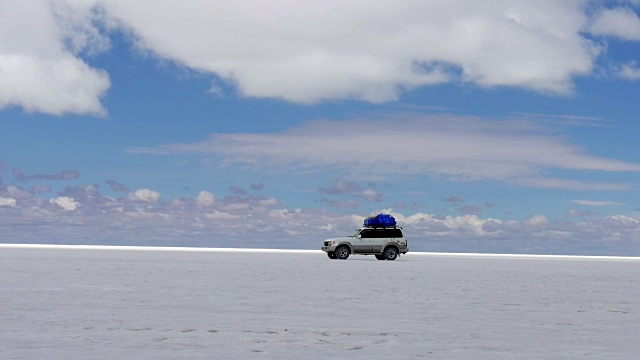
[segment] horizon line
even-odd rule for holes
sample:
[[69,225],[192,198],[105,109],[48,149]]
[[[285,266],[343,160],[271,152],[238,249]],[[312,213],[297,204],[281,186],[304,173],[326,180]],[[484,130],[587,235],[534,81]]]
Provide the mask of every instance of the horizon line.
[[[306,253],[311,254],[322,253],[322,250],[286,249],[252,248],[230,248],[163,246],[139,246],[117,245],[79,245],[57,244],[30,244],[8,243],[0,243],[0,249],[4,248],[25,249],[51,249],[60,250],[64,249],[75,250],[106,250],[129,251],[163,251],[186,252],[211,252],[244,253]],[[453,257],[484,258],[511,258],[534,259],[554,259],[577,260],[615,260],[640,261],[640,257],[636,256],[587,255],[536,254],[518,254],[496,253],[465,253],[443,252],[410,252],[402,256],[414,256]]]

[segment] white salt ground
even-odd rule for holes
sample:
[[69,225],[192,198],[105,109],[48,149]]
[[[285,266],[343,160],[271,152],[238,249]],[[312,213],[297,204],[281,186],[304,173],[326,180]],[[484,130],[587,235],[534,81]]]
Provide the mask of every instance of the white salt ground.
[[374,257],[354,256],[345,261],[329,260],[322,252],[216,251],[176,251],[59,247],[48,248],[0,245],[0,359],[424,359],[637,359],[640,352],[640,259],[615,259],[409,254],[394,261],[377,261]]

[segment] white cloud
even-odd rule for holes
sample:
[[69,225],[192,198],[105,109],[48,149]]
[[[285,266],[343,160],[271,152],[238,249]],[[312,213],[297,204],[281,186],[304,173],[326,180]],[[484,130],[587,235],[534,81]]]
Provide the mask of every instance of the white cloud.
[[[56,20],[52,6],[55,2],[40,0],[29,0],[14,2],[0,2],[0,11],[3,15],[3,19],[0,23],[0,34],[8,35],[0,37],[0,108],[14,105],[19,106],[28,111],[35,111],[59,115],[71,113],[102,115],[106,113],[100,102],[100,98],[110,86],[110,81],[106,72],[93,68],[65,48],[65,41],[72,32],[63,32]],[[87,26],[82,26],[78,30],[86,33]],[[76,48],[84,46],[78,38]]]
[[163,154],[201,154],[218,157],[227,164],[240,163],[256,166],[315,169],[328,166],[339,167],[359,175],[406,175],[425,173],[450,180],[463,181],[494,180],[532,187],[584,190],[627,190],[632,186],[628,184],[592,182],[581,180],[555,178],[543,175],[554,169],[579,171],[640,172],[640,164],[631,163],[589,155],[585,150],[568,142],[566,138],[536,123],[522,120],[512,121],[498,121],[482,118],[451,115],[440,115],[415,118],[399,117],[372,121],[362,120],[337,122],[321,121],[311,122],[278,134],[213,134],[205,142],[189,144],[171,144],[154,148],[137,148],[131,152]]
[[0,207],[15,207],[17,203],[16,199],[8,197],[1,197],[0,195]]
[[55,204],[67,211],[73,211],[77,209],[80,204],[72,198],[71,197],[63,196],[59,196],[61,197],[54,198],[49,200],[50,203]]
[[525,222],[527,225],[536,227],[537,226],[541,226],[548,225],[549,222],[546,216],[542,215],[534,215]]
[[[137,46],[149,50],[160,58],[173,60],[192,69],[215,74],[233,84],[243,96],[280,98],[303,103],[349,98],[375,102],[394,100],[404,91],[417,87],[453,81],[469,82],[482,86],[516,86],[540,91],[565,94],[572,91],[572,77],[589,74],[601,49],[580,34],[588,20],[581,2],[511,0],[507,2],[497,0],[480,2],[465,0],[438,2],[377,1],[365,4],[339,1],[302,2],[291,0],[279,1],[277,7],[271,3],[230,0],[213,2],[183,1],[178,5],[169,0],[155,1],[152,7],[140,2],[122,0],[100,1],[93,1],[118,23],[136,36]],[[89,1],[83,1],[80,9],[85,9]],[[218,86],[212,86],[214,93],[219,94]]]
[[379,193],[371,189],[365,189],[360,195],[363,199],[374,202],[378,202],[381,201],[382,197]]
[[269,197],[264,199],[258,200],[258,205],[267,207],[276,205],[279,203],[277,199],[272,197]]
[[127,195],[126,199],[132,201],[137,201],[149,203],[154,203],[159,200],[161,196],[158,192],[148,189],[139,189]]
[[34,197],[33,194],[19,187],[17,187],[13,185],[10,185],[6,187],[6,192],[10,197],[21,200],[31,199]]
[[105,52],[110,49],[111,44],[107,34],[103,33],[101,29],[97,28],[95,24],[99,23],[101,27],[113,28],[117,25],[110,20],[101,7],[95,7],[93,1],[89,0],[56,0],[54,1],[49,1],[50,11],[58,28],[59,38],[63,39],[67,49],[74,54],[85,53],[92,55]]
[[622,205],[622,204],[618,202],[606,201],[600,201],[580,200],[572,200],[572,202],[580,205],[589,206],[593,206],[597,207],[602,206],[611,206]]
[[603,222],[613,223],[618,226],[617,230],[621,230],[622,228],[631,229],[638,229],[640,226],[640,219],[624,215],[614,215],[603,218]]
[[200,191],[195,199],[197,205],[203,207],[207,207],[212,206],[215,202],[215,198],[213,194],[209,192],[202,190],[204,191]]
[[631,8],[623,7],[608,9],[603,9],[596,14],[592,20],[593,22],[589,29],[592,34],[616,37],[623,40],[636,41],[640,41],[640,18]]
[[241,217],[240,216],[231,214],[225,212],[215,211],[211,213],[206,213],[205,216],[207,219],[225,221],[230,221],[237,220]]
[[467,214],[460,216],[446,216],[442,217],[424,213],[416,213],[406,216],[401,213],[388,209],[384,209],[379,212],[390,214],[394,216],[399,224],[403,226],[408,226],[411,228],[426,228],[429,234],[433,236],[450,236],[453,234],[467,234],[473,236],[487,236],[496,231],[487,231],[487,224],[501,224],[500,220],[490,218],[484,219],[472,214]]
[[566,216],[569,217],[593,217],[598,215],[598,213],[591,211],[583,211],[576,209],[571,209],[567,212]]
[[632,61],[622,65],[617,71],[619,72],[617,74],[620,78],[631,81],[636,81],[640,80],[640,68],[635,61]]
[[[621,191],[632,189],[634,184],[626,183],[598,182],[585,180],[553,178],[542,176],[534,176],[532,177],[524,177],[516,179],[513,179],[513,183],[522,186],[552,189],[568,189],[580,191],[604,191],[608,190]],[[638,170],[629,170],[633,172]]]

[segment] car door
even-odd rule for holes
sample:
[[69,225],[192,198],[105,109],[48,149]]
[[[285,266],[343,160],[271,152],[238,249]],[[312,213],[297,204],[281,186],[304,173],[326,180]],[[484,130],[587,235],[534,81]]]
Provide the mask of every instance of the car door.
[[378,229],[380,230],[376,230],[374,234],[374,238],[371,239],[370,244],[370,252],[377,253],[381,253],[383,250],[384,245],[387,241],[386,237],[388,237],[387,230],[385,229]]
[[390,230],[390,241],[397,243],[399,245],[400,251],[406,251],[408,245],[407,241],[404,237],[402,230],[398,229],[392,229],[394,230]]
[[363,229],[355,240],[354,245],[354,253],[367,253],[371,252],[372,242],[374,236],[373,229]]

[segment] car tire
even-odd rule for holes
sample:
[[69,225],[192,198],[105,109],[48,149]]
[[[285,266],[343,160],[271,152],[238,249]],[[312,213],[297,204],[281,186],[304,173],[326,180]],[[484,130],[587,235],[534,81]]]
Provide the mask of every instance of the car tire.
[[334,252],[327,252],[328,257],[331,259],[337,259],[337,258]]
[[385,248],[384,252],[384,256],[383,254],[385,260],[389,260],[391,261],[396,259],[398,255],[398,251],[395,247],[391,246],[390,246],[386,248]]
[[381,255],[377,254],[375,256],[377,260],[386,260],[384,256],[385,255]]
[[340,246],[336,249],[335,254],[336,258],[340,260],[345,260],[349,257],[350,253],[350,251],[348,247],[346,246]]

